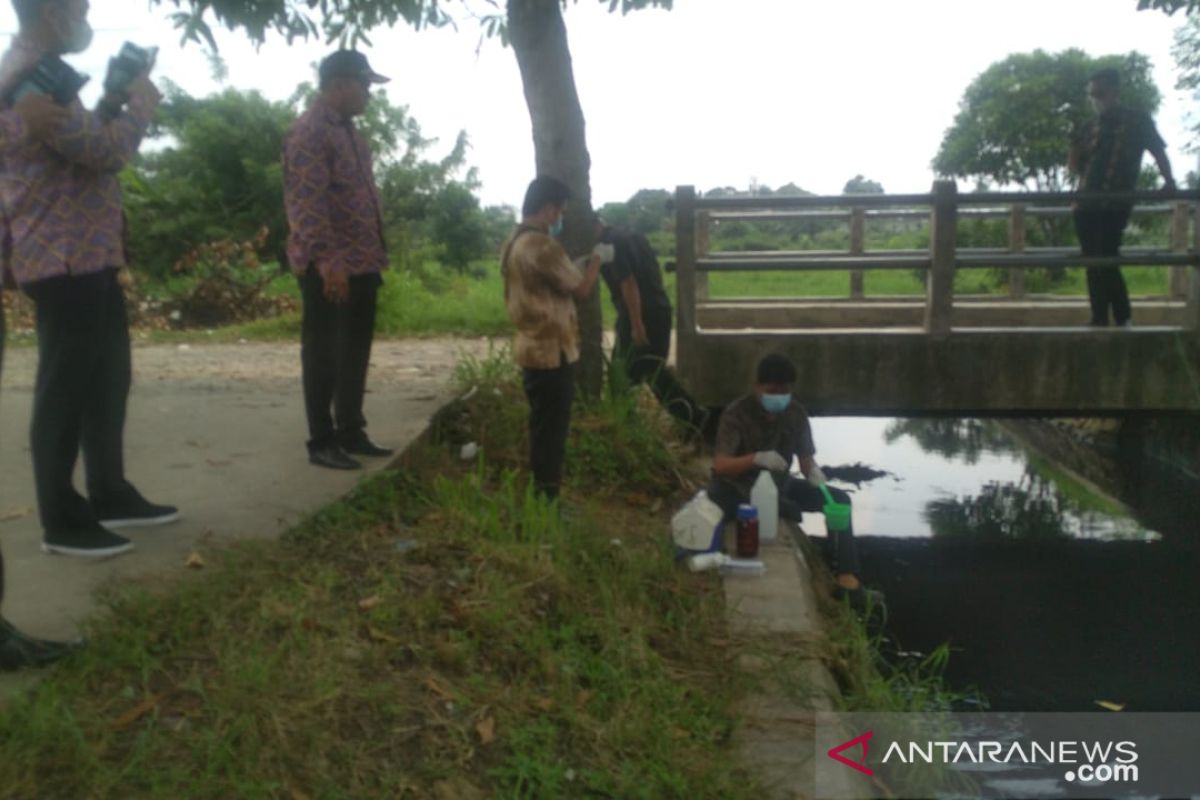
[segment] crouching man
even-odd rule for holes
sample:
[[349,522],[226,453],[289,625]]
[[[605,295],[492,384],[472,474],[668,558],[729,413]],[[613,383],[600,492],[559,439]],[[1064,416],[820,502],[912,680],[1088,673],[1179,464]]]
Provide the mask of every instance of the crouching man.
[[[799,512],[820,512],[826,501],[821,489],[826,478],[814,460],[815,448],[809,420],[804,409],[791,395],[797,379],[796,368],[786,356],[772,353],[758,362],[754,390],[728,405],[720,419],[715,446],[711,481],[706,493],[722,510],[727,521],[735,518],[738,505],[748,503],[753,484],[762,470],[768,470],[778,486],[781,516],[799,517]],[[859,578],[859,563],[852,528],[830,536],[833,566],[836,577],[835,597],[849,597],[856,608],[867,605],[868,595]],[[826,487],[834,500],[845,505],[850,502],[847,492],[833,487]],[[793,477],[789,470],[793,459],[797,459],[805,480]],[[880,603],[883,596],[871,591],[873,603]]]

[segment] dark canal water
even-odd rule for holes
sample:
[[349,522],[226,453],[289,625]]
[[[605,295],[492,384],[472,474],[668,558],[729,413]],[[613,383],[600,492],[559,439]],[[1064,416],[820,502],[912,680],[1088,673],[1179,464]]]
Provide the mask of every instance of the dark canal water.
[[[890,474],[858,485],[834,482],[853,491],[854,518],[866,583],[886,592],[890,614],[887,635],[897,649],[927,653],[945,641],[952,646],[946,678],[955,689],[979,688],[993,710],[1096,711],[1098,702],[1119,703],[1130,711],[1200,711],[1200,531],[1196,522],[1197,486],[1171,479],[1157,480],[1133,457],[1119,470],[1127,484],[1102,494],[1025,445],[997,421],[846,418],[813,419],[819,462],[826,466],[861,464]],[[823,535],[821,516],[805,515],[805,529]],[[1111,500],[1109,494],[1132,499],[1133,507]]]

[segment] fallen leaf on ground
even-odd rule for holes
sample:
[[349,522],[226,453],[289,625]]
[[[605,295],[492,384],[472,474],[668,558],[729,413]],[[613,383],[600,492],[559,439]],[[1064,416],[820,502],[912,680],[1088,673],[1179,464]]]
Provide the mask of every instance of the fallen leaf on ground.
[[490,716],[477,723],[475,729],[480,738],[482,745],[488,745],[495,741],[495,719]]
[[583,708],[588,705],[588,704],[594,696],[594,692],[591,690],[581,690],[576,697],[576,703],[579,708]]
[[637,507],[648,507],[653,503],[653,499],[644,494],[638,493],[631,493],[626,496],[626,501],[629,505]]
[[185,566],[192,569],[200,569],[205,567],[206,563],[203,557],[198,552],[192,552],[187,558],[185,562]]
[[424,684],[429,690],[443,699],[452,699],[452,693],[433,676],[425,678]]
[[289,787],[289,793],[291,797],[291,800],[310,800],[309,796],[300,790],[293,787]]
[[397,644],[402,643],[400,639],[384,632],[372,625],[368,625],[367,629],[369,638],[376,641],[392,643]]
[[376,607],[382,603],[382,599],[377,595],[373,595],[359,601],[358,606],[362,611],[368,611]]
[[539,698],[533,701],[533,705],[544,712],[549,712],[555,707],[555,701],[550,698]]
[[1096,700],[1095,704],[1109,711],[1118,712],[1124,710],[1126,704],[1122,703],[1118,703],[1104,700]]
[[148,697],[139,704],[121,716],[112,723],[113,728],[119,730],[127,727],[147,714],[159,705],[165,697],[165,694],[156,694]]
[[32,508],[25,508],[4,513],[0,518],[0,523],[18,520],[26,517],[32,514]]

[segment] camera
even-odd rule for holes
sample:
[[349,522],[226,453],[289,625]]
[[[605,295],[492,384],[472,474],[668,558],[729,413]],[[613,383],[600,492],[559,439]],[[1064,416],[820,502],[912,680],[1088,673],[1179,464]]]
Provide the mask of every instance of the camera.
[[113,97],[124,98],[131,83],[139,76],[145,73],[155,65],[158,47],[143,48],[126,41],[117,55],[109,60],[108,70],[104,83],[105,94]]
[[66,106],[77,98],[79,91],[89,80],[88,76],[77,72],[58,55],[47,54],[35,66],[8,94],[4,99],[10,107],[26,95],[33,93],[50,95],[57,104]]

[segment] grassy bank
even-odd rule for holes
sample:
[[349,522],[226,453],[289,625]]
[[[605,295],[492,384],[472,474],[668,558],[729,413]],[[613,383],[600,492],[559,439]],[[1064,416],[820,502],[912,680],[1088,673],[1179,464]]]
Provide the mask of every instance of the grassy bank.
[[[410,452],[400,469],[379,476],[275,542],[250,544],[203,553],[208,565],[176,580],[115,587],[106,597],[107,614],[90,624],[90,646],[50,672],[31,695],[9,702],[0,718],[0,793],[13,798],[471,798],[492,797],[751,798],[762,793],[731,758],[732,702],[748,685],[734,670],[718,580],[676,568],[665,533],[671,498],[678,461],[662,419],[626,399],[612,398],[581,413],[572,433],[568,521],[524,492],[525,480],[513,467],[524,459],[521,390],[504,358],[466,364],[458,388],[475,394],[438,415],[438,440]],[[464,466],[453,453],[464,438],[482,443],[484,461]]]

